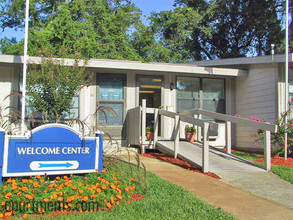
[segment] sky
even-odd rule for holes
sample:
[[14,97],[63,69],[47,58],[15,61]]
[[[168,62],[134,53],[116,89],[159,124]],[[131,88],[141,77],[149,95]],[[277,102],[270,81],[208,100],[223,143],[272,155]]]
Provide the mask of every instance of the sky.
[[[142,21],[146,24],[148,24],[147,17],[150,16],[151,12],[158,12],[166,10],[170,10],[173,9],[174,0],[132,0],[132,1],[137,7],[141,9],[143,14],[142,17]],[[6,30],[2,33],[0,33],[0,38],[5,37],[9,38],[14,37],[16,37],[17,41],[18,41],[24,38],[24,33],[23,31],[19,31],[17,32],[12,29],[4,29]]]

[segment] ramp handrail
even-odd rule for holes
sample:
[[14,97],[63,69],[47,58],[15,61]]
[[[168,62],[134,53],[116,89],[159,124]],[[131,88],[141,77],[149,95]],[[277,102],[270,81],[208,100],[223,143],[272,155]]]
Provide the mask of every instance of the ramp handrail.
[[181,121],[203,128],[203,139],[202,162],[202,168],[203,172],[208,172],[209,170],[209,130],[218,131],[218,124],[213,122],[209,121],[180,114],[173,112],[168,111],[155,108],[146,108],[146,100],[142,100],[142,152],[144,153],[145,132],[146,126],[146,113],[154,113],[154,130],[153,147],[155,147],[157,142],[158,134],[158,121],[159,115],[166,117],[173,118],[174,120],[174,156],[176,159],[179,151],[180,122]]
[[248,126],[253,128],[260,129],[264,130],[264,152],[265,164],[265,168],[268,172],[271,168],[271,132],[276,133],[277,131],[278,126],[273,124],[261,122],[254,121],[249,119],[241,118],[229,115],[213,112],[207,110],[199,109],[201,108],[198,109],[181,111],[178,113],[185,115],[191,115],[189,114],[197,115],[198,118],[202,118],[202,114],[203,115],[220,120],[225,121],[226,123],[226,149],[227,153],[231,154],[231,123],[239,124]]

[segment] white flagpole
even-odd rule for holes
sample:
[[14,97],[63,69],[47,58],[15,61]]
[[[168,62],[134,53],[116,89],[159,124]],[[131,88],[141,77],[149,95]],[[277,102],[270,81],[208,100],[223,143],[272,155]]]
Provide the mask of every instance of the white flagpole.
[[[288,87],[289,81],[289,43],[289,0],[286,0],[286,32],[285,45],[286,49],[285,54],[285,112],[289,111],[288,110],[289,100],[289,91]],[[284,159],[287,160],[287,155],[288,141],[287,130],[285,133],[285,146]],[[286,115],[285,119],[285,123],[287,127],[288,118],[288,115]]]
[[25,20],[25,31],[24,44],[24,48],[23,73],[22,93],[22,102],[21,117],[21,131],[22,135],[24,135],[25,125],[25,107],[26,89],[26,83],[27,67],[27,63],[28,57],[27,53],[28,37],[28,29],[29,11],[29,0],[26,0]]

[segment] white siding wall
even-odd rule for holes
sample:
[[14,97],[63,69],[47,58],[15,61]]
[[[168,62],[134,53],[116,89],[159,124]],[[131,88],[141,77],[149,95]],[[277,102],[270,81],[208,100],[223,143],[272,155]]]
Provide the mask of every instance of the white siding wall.
[[[251,66],[248,77],[240,77],[236,79],[236,114],[240,115],[241,117],[246,118],[252,117],[255,118],[266,119],[269,121],[274,121],[278,114],[278,96],[278,65],[255,65]],[[257,151],[262,148],[254,146],[254,139],[252,136],[256,129],[240,126],[236,126],[236,140],[235,147],[240,148],[253,149]]]
[[[18,71],[17,73],[18,68],[17,66],[7,65],[0,65],[0,104],[2,108],[5,107],[12,106],[17,107],[17,96],[12,96],[6,99],[5,98],[6,97],[11,94],[12,91],[18,91],[18,80],[19,82],[18,75]],[[2,113],[2,115],[6,115],[9,111],[9,109],[5,109]]]

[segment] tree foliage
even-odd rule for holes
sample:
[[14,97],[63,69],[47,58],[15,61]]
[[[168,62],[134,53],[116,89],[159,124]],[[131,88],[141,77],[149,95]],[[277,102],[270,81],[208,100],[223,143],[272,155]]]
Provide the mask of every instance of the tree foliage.
[[[129,35],[129,29],[140,23],[140,10],[127,0],[89,0],[67,1],[37,0],[30,1],[29,44],[29,55],[36,56],[38,55],[39,48],[44,47],[52,51],[57,56],[63,55],[60,51],[60,47],[72,48],[73,43],[80,48],[82,55],[87,57],[117,59],[139,60],[140,57],[130,44]],[[3,4],[0,16],[1,18],[2,28],[10,27],[11,28],[23,28],[24,12],[24,1],[9,1]],[[22,54],[23,40],[17,44],[2,46],[2,52],[8,54]]]
[[249,55],[264,55],[269,54],[271,44],[273,43],[278,47],[282,45],[282,41],[284,37],[281,27],[282,24],[280,15],[283,11],[283,0],[270,0],[264,1],[242,0],[176,0],[175,5],[180,6],[172,11],[165,11],[152,15],[152,28],[157,33],[161,33],[161,41],[175,53],[179,52],[182,57],[181,61],[185,59],[191,60],[212,59],[238,57]]
[[[46,0],[30,0],[29,43],[29,55],[38,56],[39,48],[44,47],[52,51],[57,56],[63,56],[58,48],[64,47],[72,50],[73,43],[81,49],[81,54],[89,58],[140,60],[146,62],[186,62],[194,60],[227,58],[247,56],[258,56],[270,54],[270,44],[275,44],[277,53],[284,53],[284,32],[283,28],[284,8],[284,0],[268,0],[264,1],[244,0],[174,0],[174,10],[153,13],[150,17],[151,25],[147,26],[142,23],[140,18],[141,12],[130,0],[78,0],[74,1]],[[24,18],[25,0],[0,0],[0,21],[3,30],[7,28],[24,28]],[[0,46],[2,53],[9,54],[23,54],[23,41],[17,42],[12,39],[1,39]],[[293,36],[291,31],[289,36]]]

